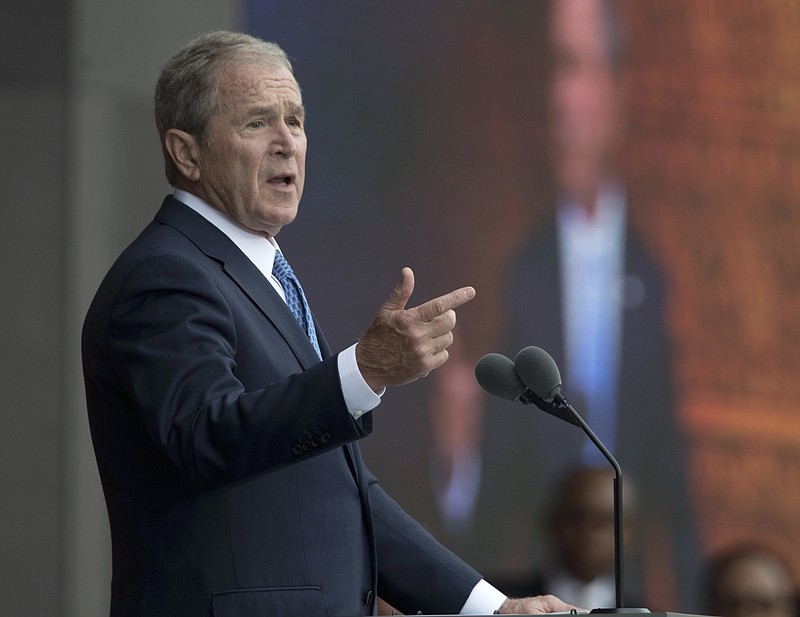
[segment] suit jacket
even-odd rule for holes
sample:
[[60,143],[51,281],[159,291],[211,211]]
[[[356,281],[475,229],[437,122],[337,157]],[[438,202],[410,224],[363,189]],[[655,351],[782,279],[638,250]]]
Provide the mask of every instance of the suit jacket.
[[434,540],[389,498],[363,463],[356,441],[372,432],[371,413],[356,422],[345,407],[336,362],[317,323],[322,362],[283,301],[259,271],[222,232],[186,206],[168,196],[153,221],[115,262],[98,290],[84,323],[82,346],[89,421],[111,525],[113,561],[111,617],[130,616],[364,615],[373,613],[376,592],[402,611],[457,612],[480,576]]
[[[676,573],[683,606],[690,604],[690,593],[698,572],[697,540],[686,483],[685,445],[674,412],[669,347],[665,324],[665,299],[663,274],[628,225],[625,241],[625,300],[623,307],[618,392],[616,445],[613,454],[636,487],[639,518],[642,522],[639,545],[650,542],[671,549],[673,562],[660,564]],[[585,438],[579,428],[536,409],[491,398],[492,411],[486,415],[485,477],[483,484],[493,495],[484,495],[478,503],[490,503],[504,516],[506,537],[497,539],[497,545],[507,552],[499,557],[494,567],[521,566],[526,558],[520,551],[528,551],[528,568],[533,560],[540,561],[546,538],[533,515],[542,512],[555,484],[567,467],[578,463]],[[522,348],[534,344],[548,351],[561,369],[564,394],[591,426],[592,414],[570,387],[570,375],[566,373],[560,265],[556,228],[554,222],[541,229],[514,262],[507,285],[510,292],[507,304],[510,315],[504,353],[512,357]],[[643,589],[640,553],[634,550],[626,574],[626,588]]]

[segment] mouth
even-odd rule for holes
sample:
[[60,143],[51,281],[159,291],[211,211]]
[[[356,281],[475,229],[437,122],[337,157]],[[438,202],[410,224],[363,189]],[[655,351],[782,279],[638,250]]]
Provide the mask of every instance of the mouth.
[[271,186],[278,188],[285,188],[294,186],[295,182],[295,174],[278,174],[269,179],[268,182]]

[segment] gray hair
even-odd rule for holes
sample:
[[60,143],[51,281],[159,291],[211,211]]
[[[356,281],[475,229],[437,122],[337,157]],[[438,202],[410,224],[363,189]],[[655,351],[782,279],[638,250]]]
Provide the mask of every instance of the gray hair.
[[174,186],[179,176],[176,168],[166,148],[165,135],[170,128],[179,129],[197,137],[202,144],[205,140],[209,123],[217,107],[217,77],[220,69],[241,63],[261,62],[278,67],[284,67],[293,72],[289,57],[278,45],[246,34],[224,31],[215,31],[200,36],[190,41],[167,61],[161,72],[156,86],[154,106],[156,124],[162,146],[167,180]]

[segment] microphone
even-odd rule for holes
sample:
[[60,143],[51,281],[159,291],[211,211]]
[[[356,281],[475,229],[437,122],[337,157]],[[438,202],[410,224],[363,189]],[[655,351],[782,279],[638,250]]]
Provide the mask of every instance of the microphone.
[[[480,358],[475,368],[476,379],[483,389],[493,395],[506,400],[528,404],[535,404],[541,409],[563,420],[580,427],[579,422],[564,408],[553,402],[552,396],[548,396],[549,400],[542,397],[521,379],[514,361],[500,353],[489,353]],[[561,384],[557,368],[551,358],[559,389]],[[541,390],[549,394],[553,386]]]
[[475,368],[475,376],[480,386],[489,393],[500,398],[511,401],[520,401],[527,405],[531,403],[526,394],[527,388],[515,371],[515,364],[510,358],[498,353],[489,353],[480,358]]
[[555,396],[560,392],[562,384],[559,370],[553,358],[545,351],[538,347],[530,346],[522,349],[516,356],[514,362],[514,368],[522,382],[545,401],[552,402]]
[[479,384],[490,394],[513,401],[518,400],[526,404],[533,403],[543,410],[580,427],[600,451],[614,469],[614,536],[615,558],[615,608],[594,608],[591,613],[649,613],[647,608],[623,608],[623,584],[622,505],[622,471],[617,461],[588,425],[561,393],[562,383],[558,366],[548,352],[538,347],[530,346],[519,351],[513,362],[507,357],[495,353],[487,354],[480,359],[475,370]]

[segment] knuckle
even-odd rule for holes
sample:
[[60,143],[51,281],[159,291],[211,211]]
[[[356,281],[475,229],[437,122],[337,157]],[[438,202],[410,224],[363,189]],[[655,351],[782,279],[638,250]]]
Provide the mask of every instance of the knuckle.
[[410,315],[404,312],[397,316],[395,325],[398,331],[404,334],[411,331],[414,323]]
[[417,348],[424,344],[426,337],[426,333],[425,329],[416,324],[414,324],[408,328],[407,333],[407,337],[411,342],[414,347]]

